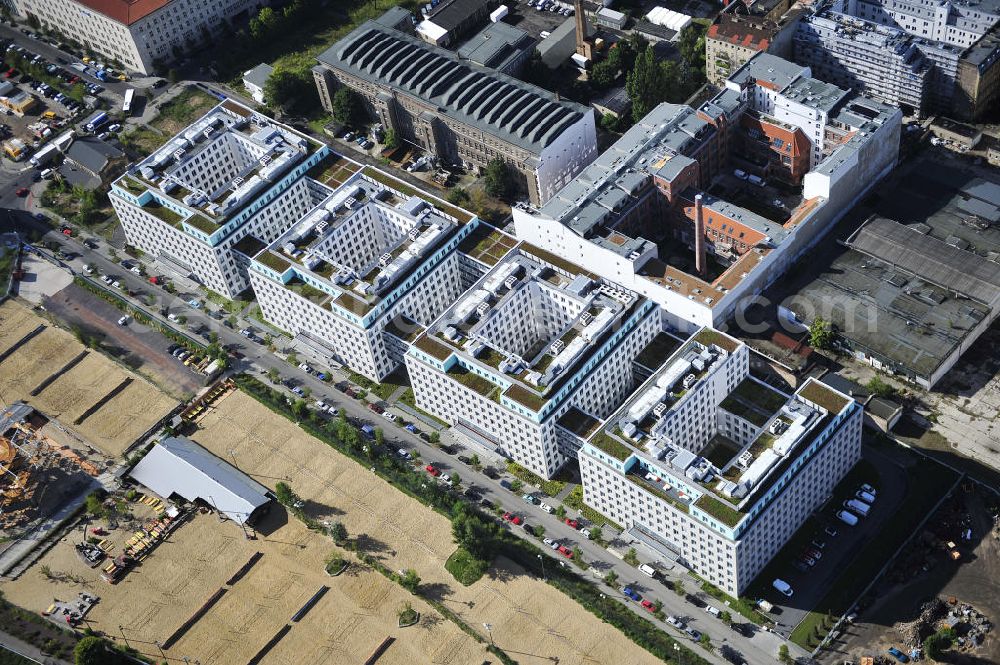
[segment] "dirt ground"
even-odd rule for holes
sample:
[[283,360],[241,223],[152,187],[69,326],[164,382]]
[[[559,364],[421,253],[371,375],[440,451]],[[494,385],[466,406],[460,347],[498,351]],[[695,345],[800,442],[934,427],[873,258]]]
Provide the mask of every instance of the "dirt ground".
[[[995,624],[1000,620],[1000,528],[996,527],[988,508],[989,499],[980,491],[970,493],[963,492],[955,497],[967,513],[973,536],[971,543],[964,543],[955,535],[962,558],[959,562],[949,561],[942,550],[934,554],[928,571],[910,575],[904,572],[905,583],[895,585],[883,581],[875,591],[875,603],[861,613],[859,619],[834,646],[833,650],[823,651],[822,660],[827,663],[839,663],[847,656],[857,661],[863,655],[884,654],[891,645],[908,652],[910,645],[904,645],[894,626],[896,622],[908,622],[917,619],[923,604],[934,597],[943,599],[956,598],[959,604],[970,604]],[[948,651],[947,661],[955,664],[1000,663],[1000,638],[995,629],[987,635],[984,644],[973,650],[960,652]],[[948,519],[946,505],[929,523],[931,530]],[[891,569],[886,577],[893,577]]]
[[[323,585],[331,587],[324,597],[296,624],[262,663],[361,663],[386,636],[397,638],[379,663],[426,663],[477,664],[484,661],[485,649],[451,623],[438,619],[431,609],[379,574],[354,565],[334,579],[324,573],[324,558],[333,548],[327,539],[309,531],[278,508],[271,534],[256,541],[246,540],[238,527],[230,522],[220,523],[215,515],[198,515],[182,526],[116,586],[100,581],[99,570],[86,567],[74,553],[71,541],[80,535],[77,531],[56,546],[18,580],[0,585],[8,600],[35,612],[46,607],[54,598],[67,599],[84,590],[100,597],[100,603],[87,615],[87,625],[121,641],[123,632],[130,645],[158,662],[161,658],[156,642],[162,643],[258,551],[264,556],[177,642],[163,652],[174,663],[186,657],[208,665],[248,662]],[[397,627],[396,611],[408,600],[423,615],[420,625],[402,630]],[[41,573],[42,566],[50,568],[51,580]],[[316,659],[303,659],[309,653]]]
[[[0,306],[0,352],[5,351],[40,324],[47,324],[46,329],[16,350],[0,363],[0,400],[7,404],[20,400],[26,401],[48,417],[58,419],[63,427],[71,428],[106,455],[116,457],[122,454],[134,441],[174,408],[177,402],[141,377],[127,371],[96,351],[90,351],[87,356],[48,385],[34,397],[30,394],[52,375],[61,370],[86,349],[72,335],[51,325],[17,302],[9,301]],[[78,425],[73,422],[128,377],[132,378],[131,384]]]
[[434,585],[441,601],[476,629],[490,622],[495,643],[521,662],[558,657],[560,663],[596,664],[621,661],[638,664],[658,662],[652,656],[556,590],[506,560],[500,560],[483,579],[469,587],[461,587],[444,568],[444,562],[454,550],[448,520],[393,488],[393,487],[238,391],[217,403],[200,422],[192,438],[219,456],[236,462],[239,468],[270,488],[279,480],[286,480],[307,503],[306,510],[317,519],[343,522],[350,536],[359,537],[365,549],[393,570],[415,569],[424,583]]

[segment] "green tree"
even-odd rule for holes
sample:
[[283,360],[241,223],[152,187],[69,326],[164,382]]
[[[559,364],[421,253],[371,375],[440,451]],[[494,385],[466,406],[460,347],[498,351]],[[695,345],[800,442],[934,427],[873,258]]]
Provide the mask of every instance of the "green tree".
[[679,96],[677,89],[680,75],[676,63],[669,60],[661,61],[656,58],[652,46],[647,46],[644,52],[637,58],[626,80],[626,90],[632,102],[633,118],[637,121],[644,117],[659,103],[673,99]]
[[280,373],[276,368],[272,367],[268,369],[267,374],[268,379],[273,383],[278,383],[280,379]]
[[112,649],[107,641],[102,638],[95,636],[87,636],[80,640],[74,649],[74,663],[77,665],[110,665],[114,663],[122,662],[123,658]]
[[634,547],[629,549],[623,558],[624,561],[630,565],[634,566],[638,566],[639,564],[636,551]]
[[338,521],[331,525],[329,529],[329,534],[336,544],[343,544],[348,538],[348,533],[343,523]]
[[341,87],[334,94],[332,101],[333,116],[336,121],[346,126],[353,128],[358,126],[364,122],[364,110],[361,102],[358,96],[352,89],[345,87]]
[[298,498],[287,482],[280,481],[275,484],[275,495],[279,503],[286,506],[292,506],[298,499]]
[[406,570],[400,579],[400,584],[412,593],[416,593],[421,581],[421,579],[415,570],[411,568]]
[[592,527],[590,531],[589,539],[600,543],[603,539],[603,532],[601,527]]
[[456,472],[450,474],[450,483],[453,487],[457,487],[461,484],[461,479],[460,475]]
[[561,504],[555,508],[555,516],[561,520],[565,519],[566,515],[566,509],[564,505]]
[[688,85],[692,91],[705,82],[705,34],[707,29],[704,25],[697,23],[691,23],[681,31],[676,43],[686,70]]
[[383,141],[383,144],[386,149],[391,150],[397,148],[399,144],[399,140],[395,131],[390,127],[385,133]]
[[618,575],[613,569],[604,576],[604,580],[606,584],[612,587],[615,587],[618,580]]
[[481,514],[468,508],[460,503],[452,519],[452,534],[454,542],[474,557],[482,561],[492,561],[496,542],[500,536],[500,527],[494,522],[483,518]]
[[294,415],[300,420],[304,419],[308,414],[308,407],[304,399],[297,399],[292,403],[291,408]]
[[511,180],[509,170],[507,165],[502,159],[494,158],[487,165],[483,173],[484,182],[484,186],[486,193],[493,197],[502,198],[508,194],[511,186]]
[[612,49],[609,53],[609,57],[593,65],[591,70],[589,79],[592,86],[599,90],[605,89],[611,87],[619,75],[621,59],[618,49]]
[[384,444],[384,431],[380,428],[376,428],[374,434],[375,443],[380,446]]
[[709,650],[712,650],[711,637],[706,633],[702,633],[700,636],[699,641],[702,646]]
[[586,568],[588,564],[585,560],[582,549],[577,545],[573,550],[573,555],[572,559],[573,563],[582,569]]
[[82,102],[84,97],[87,93],[86,86],[82,83],[75,83],[69,90],[67,94],[71,99],[78,102]]
[[86,497],[85,504],[85,508],[88,513],[95,517],[101,517],[105,516],[107,511],[103,504],[101,496],[97,490]]
[[725,624],[730,625],[732,622],[732,614],[728,611],[722,611],[720,614],[720,618]]
[[440,433],[437,431],[433,431],[429,433],[428,439],[431,444],[436,444],[440,442]]
[[464,188],[455,187],[450,189],[446,197],[447,201],[453,205],[464,206],[468,204],[470,200],[469,194]]
[[268,78],[263,89],[265,103],[272,108],[283,108],[308,98],[311,93],[315,88],[310,71],[297,68],[293,70],[279,64]]
[[834,337],[834,333],[830,322],[817,315],[813,321],[809,328],[809,334],[810,346],[819,349],[827,349],[831,347]]
[[897,391],[895,387],[877,376],[875,376],[867,382],[866,386],[872,393],[880,397],[887,398],[892,398],[896,396]]
[[787,644],[783,643],[779,646],[778,653],[778,658],[781,663],[791,663],[792,659]]

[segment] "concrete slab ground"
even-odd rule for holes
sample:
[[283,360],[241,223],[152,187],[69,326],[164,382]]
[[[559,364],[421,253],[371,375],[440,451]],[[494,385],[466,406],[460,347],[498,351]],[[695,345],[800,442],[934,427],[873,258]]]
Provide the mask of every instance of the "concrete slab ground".
[[54,265],[31,254],[27,253],[23,259],[22,266],[25,271],[24,278],[18,282],[17,293],[24,299],[34,304],[41,304],[44,298],[53,295],[72,283],[72,274]]

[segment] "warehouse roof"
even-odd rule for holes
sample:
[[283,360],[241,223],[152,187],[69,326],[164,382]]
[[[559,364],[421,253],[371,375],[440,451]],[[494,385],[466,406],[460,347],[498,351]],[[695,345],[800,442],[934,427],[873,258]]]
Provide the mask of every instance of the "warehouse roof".
[[496,67],[502,62],[515,55],[532,43],[528,33],[521,29],[501,21],[502,22],[490,23],[481,31],[470,39],[462,46],[457,51],[460,57],[481,66]]
[[875,217],[865,224],[850,241],[850,246],[871,256],[876,257],[941,287],[960,293],[991,306],[1000,302],[1000,270],[995,262],[928,235],[920,233],[917,229],[883,217]]
[[130,473],[131,477],[160,496],[166,498],[176,494],[189,501],[201,500],[237,522],[243,523],[260,507],[271,501],[267,488],[189,439],[174,437],[169,437],[160,441],[135,467]]
[[436,106],[438,111],[520,147],[538,153],[590,111],[581,105],[557,99],[549,92],[492,70],[461,62],[454,53],[428,44],[414,37],[368,21],[317,57],[320,62],[376,84],[395,88]]
[[449,32],[454,30],[476,13],[484,10],[487,4],[487,0],[452,0],[437,6],[427,17],[432,22]]

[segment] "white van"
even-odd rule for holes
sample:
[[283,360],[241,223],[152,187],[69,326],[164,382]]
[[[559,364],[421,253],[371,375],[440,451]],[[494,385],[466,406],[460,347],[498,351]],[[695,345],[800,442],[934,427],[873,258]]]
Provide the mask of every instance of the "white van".
[[40,177],[43,179],[47,179],[51,178],[53,174],[53,170],[50,168],[46,168],[40,172]]
[[859,490],[856,494],[855,497],[859,500],[869,505],[873,504],[875,500],[875,496],[863,490]]
[[733,173],[735,177],[736,177],[742,180],[746,180],[748,176],[748,174],[742,170],[740,169],[735,169]]
[[855,526],[858,522],[858,517],[846,510],[841,511],[837,512],[836,517],[844,523],[850,526]]
[[775,579],[772,584],[774,588],[787,597],[791,597],[793,595],[793,591],[788,583],[780,579]]
[[766,181],[758,176],[752,174],[747,176],[747,180],[751,183],[758,186],[763,187],[766,185]]
[[866,517],[871,509],[870,505],[857,499],[851,499],[844,502],[844,507],[857,514],[862,517]]
[[647,564],[641,564],[638,568],[639,571],[648,576],[652,578],[656,577],[656,570],[651,566]]
[[705,607],[706,612],[716,617],[720,617],[720,610],[713,606],[709,605]]

